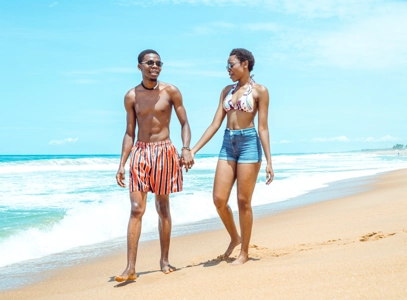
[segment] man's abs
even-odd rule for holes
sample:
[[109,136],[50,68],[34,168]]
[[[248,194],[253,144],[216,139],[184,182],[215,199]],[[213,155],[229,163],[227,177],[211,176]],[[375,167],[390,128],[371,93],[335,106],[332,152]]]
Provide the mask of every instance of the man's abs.
[[138,126],[137,140],[143,142],[154,142],[163,141],[169,139],[169,128],[168,126],[162,127],[156,127],[158,126],[151,127],[143,126],[145,127]]

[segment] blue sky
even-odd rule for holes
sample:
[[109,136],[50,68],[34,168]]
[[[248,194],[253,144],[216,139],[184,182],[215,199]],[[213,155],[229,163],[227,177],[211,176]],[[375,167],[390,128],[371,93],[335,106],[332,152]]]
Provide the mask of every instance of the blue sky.
[[[407,1],[377,0],[254,0],[248,1],[226,0],[163,0],[141,1],[114,0],[16,1],[0,1],[0,154],[119,154],[125,127],[124,94],[142,80],[137,67],[137,56],[143,49],[152,48],[158,51],[164,64],[159,80],[175,84],[181,91],[192,130],[192,145],[196,143],[213,118],[222,88],[231,83],[225,67],[231,49],[241,47],[249,49],[255,56],[254,79],[269,88],[270,100],[269,124],[272,153],[320,152],[341,151],[392,147],[395,143],[407,144],[407,116],[406,112],[407,86]],[[225,123],[216,135],[199,153],[218,153]],[[175,115],[172,116],[171,137],[175,145],[181,147],[180,127]]]

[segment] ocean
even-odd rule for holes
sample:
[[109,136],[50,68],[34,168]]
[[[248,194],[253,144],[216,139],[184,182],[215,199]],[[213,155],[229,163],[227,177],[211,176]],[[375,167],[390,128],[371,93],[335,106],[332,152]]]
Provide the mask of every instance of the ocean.
[[[127,224],[129,216],[129,201],[128,188],[123,189],[116,184],[115,176],[120,159],[120,155],[1,155],[0,160],[0,274],[3,279],[0,283],[0,291],[38,280],[38,274],[44,271],[77,264],[90,258],[112,252],[117,249],[125,249]],[[346,152],[342,153],[300,154],[273,154],[274,181],[269,186],[265,186],[265,159],[259,174],[252,202],[255,217],[266,212],[270,213],[290,207],[341,196],[352,191],[351,187],[356,178],[365,178],[380,173],[407,167],[407,157],[394,155],[380,155],[373,152]],[[194,168],[184,175],[184,191],[170,196],[171,209],[173,224],[173,236],[215,228],[222,228],[212,201],[212,186],[217,159],[217,155],[196,155]],[[141,241],[157,239],[157,216],[154,203],[154,196],[149,193],[147,208],[143,221]],[[338,182],[342,182],[334,192],[320,196],[316,193]],[[236,191],[232,190],[230,205],[237,212]],[[126,169],[126,181],[128,178],[128,169]]]

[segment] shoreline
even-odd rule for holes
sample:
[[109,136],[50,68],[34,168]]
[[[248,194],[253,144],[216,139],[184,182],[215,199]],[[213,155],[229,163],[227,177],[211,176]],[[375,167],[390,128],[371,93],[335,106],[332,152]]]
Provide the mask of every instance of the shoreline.
[[407,156],[407,149],[405,148],[401,149],[378,149],[374,150],[376,149],[369,150],[371,149],[361,150],[362,153],[376,154],[379,155],[400,156]]
[[[5,275],[6,279],[0,282],[0,293],[4,291],[14,290],[35,284],[48,279],[50,274],[54,272],[57,273],[67,268],[74,267],[79,264],[90,264],[102,260],[126,249],[126,237],[120,237],[115,239],[95,244],[77,247],[63,252],[51,254],[47,256],[20,262],[0,268],[0,271]],[[306,193],[287,200],[253,206],[253,216],[255,219],[275,215],[291,209],[296,209],[305,206],[324,201],[328,201],[337,198],[360,193],[367,189],[367,184],[372,181],[374,177],[383,173],[378,174],[340,180],[328,183],[327,186],[312,190]],[[172,235],[172,239],[179,236],[191,235],[208,231],[223,230],[223,225],[219,217],[209,219],[205,219],[197,222],[184,224],[173,226]],[[140,245],[158,240],[158,231],[141,233]],[[234,217],[237,225],[238,215],[238,211],[233,211]],[[21,269],[28,269],[22,273],[19,273]]]
[[[159,247],[157,240],[140,243],[137,267],[139,278],[134,282],[118,284],[111,279],[121,271],[125,264],[125,249],[119,250],[114,254],[92,260],[81,265],[50,271],[48,277],[41,282],[0,293],[0,298],[11,299],[46,299],[52,295],[52,299],[112,299],[130,296],[134,293],[155,299],[204,299],[212,293],[216,299],[244,293],[247,298],[263,298],[267,295],[272,296],[278,291],[285,292],[278,298],[287,299],[304,298],[316,299],[364,295],[377,300],[385,295],[390,299],[407,292],[406,259],[407,226],[403,222],[407,209],[405,201],[407,182],[407,168],[369,176],[360,182],[358,192],[332,199],[282,210],[275,213],[265,212],[265,216],[255,217],[250,252],[250,261],[243,266],[230,268],[229,263],[217,261],[216,256],[223,252],[229,239],[224,229],[196,232],[186,235],[172,237],[169,261],[181,270],[169,275],[163,275],[158,269]],[[300,289],[292,291],[289,285],[299,285],[308,292],[308,296]],[[160,298],[160,289],[168,289],[172,292]],[[376,286],[377,280],[385,282],[383,288]],[[389,276],[394,282],[381,276]],[[325,196],[330,187],[325,187]],[[351,179],[355,182],[361,178]],[[356,290],[357,282],[360,290]],[[385,262],[391,264],[386,267]]]

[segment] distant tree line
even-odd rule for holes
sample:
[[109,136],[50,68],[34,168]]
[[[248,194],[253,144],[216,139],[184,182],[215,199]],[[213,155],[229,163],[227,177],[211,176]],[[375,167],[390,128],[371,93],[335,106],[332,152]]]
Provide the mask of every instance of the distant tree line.
[[393,146],[392,149],[397,150],[401,150],[404,149],[402,148],[407,149],[407,145],[399,144],[397,144]]

